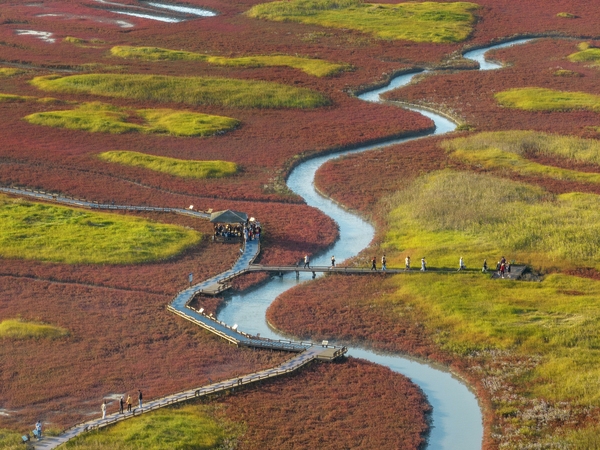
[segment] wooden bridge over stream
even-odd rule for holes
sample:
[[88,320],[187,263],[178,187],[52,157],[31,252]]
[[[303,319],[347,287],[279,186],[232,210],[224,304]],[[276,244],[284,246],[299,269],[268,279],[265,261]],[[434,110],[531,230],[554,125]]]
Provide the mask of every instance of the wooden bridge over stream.
[[[130,413],[116,413],[109,415],[104,419],[93,419],[76,425],[64,431],[58,436],[44,437],[39,441],[31,443],[36,450],[51,450],[84,432],[101,428],[134,417],[139,414],[177,403],[234,389],[263,380],[290,373],[315,360],[331,361],[343,356],[347,351],[346,347],[330,345],[325,341],[321,344],[283,340],[277,340],[254,336],[237,329],[237,325],[232,326],[218,320],[210,314],[205,314],[203,309],[195,310],[189,305],[197,294],[216,295],[230,288],[229,282],[242,274],[254,272],[265,272],[281,276],[287,273],[295,272],[297,277],[302,273],[312,273],[313,279],[317,273],[378,275],[407,274],[423,273],[417,269],[409,270],[392,268],[385,270],[373,270],[369,268],[337,266],[320,266],[306,267],[298,265],[286,266],[272,266],[253,264],[260,251],[260,244],[258,240],[245,241],[240,256],[232,268],[209,279],[180,291],[167,307],[168,310],[237,346],[285,351],[297,354],[279,366],[184,391],[147,402],[143,409],[136,408]],[[31,197],[36,199],[92,209],[160,212],[183,214],[206,220],[211,217],[208,213],[179,208],[165,208],[141,206],[126,206],[110,204],[101,204],[28,189],[0,187],[0,191],[8,194]],[[525,270],[526,266],[512,266],[511,271],[505,278],[518,279]],[[435,272],[456,273],[456,269],[435,268],[427,271]],[[493,271],[491,277],[498,277]]]

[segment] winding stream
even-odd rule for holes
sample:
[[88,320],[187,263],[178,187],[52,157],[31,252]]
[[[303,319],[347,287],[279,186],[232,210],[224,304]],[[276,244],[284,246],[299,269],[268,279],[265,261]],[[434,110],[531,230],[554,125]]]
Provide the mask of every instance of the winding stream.
[[[424,362],[393,354],[383,354],[357,347],[349,347],[348,355],[383,365],[408,377],[422,389],[432,407],[432,425],[428,441],[428,448],[436,450],[473,450],[481,448],[483,434],[482,415],[477,399],[464,383],[442,368]],[[414,138],[393,139],[386,142],[311,159],[298,165],[291,173],[287,181],[288,187],[297,194],[303,197],[307,204],[319,209],[334,219],[339,226],[340,238],[325,254],[314,258],[311,262],[315,265],[328,265],[330,255],[335,255],[338,262],[356,255],[370,244],[375,233],[371,224],[337,206],[334,202],[317,194],[313,182],[315,174],[319,167],[328,161],[341,156],[400,144],[418,138]],[[228,294],[223,308],[219,311],[218,318],[226,323],[238,324],[239,328],[249,333],[277,339],[282,337],[269,327],[265,318],[267,308],[279,295],[300,283],[293,274],[281,278],[275,277],[265,284],[238,294]],[[466,52],[463,57],[478,61],[482,70],[498,69],[502,66],[484,61],[484,54],[489,50],[527,42],[529,38]],[[380,102],[379,94],[407,85],[416,73],[397,76],[385,87],[368,92],[358,97],[365,101]],[[446,118],[432,112],[409,107],[435,121],[436,128],[433,135],[448,133],[455,129],[455,124]],[[336,340],[333,335],[330,340]]]

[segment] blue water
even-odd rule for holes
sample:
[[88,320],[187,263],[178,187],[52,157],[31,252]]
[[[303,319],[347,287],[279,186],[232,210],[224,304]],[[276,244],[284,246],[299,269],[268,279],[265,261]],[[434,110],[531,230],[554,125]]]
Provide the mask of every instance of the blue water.
[[[463,382],[442,368],[424,362],[393,354],[383,354],[362,348],[349,347],[349,355],[383,365],[408,377],[422,389],[432,407],[432,426],[428,441],[428,448],[438,450],[470,450],[480,449],[483,435],[482,414],[476,397]],[[328,251],[312,260],[312,265],[328,265],[330,256],[335,255],[338,262],[353,257],[370,244],[375,233],[372,225],[357,216],[346,211],[330,200],[316,193],[313,182],[315,174],[319,167],[328,161],[344,155],[397,145],[417,138],[403,138],[311,159],[297,166],[290,174],[287,183],[291,190],[304,198],[307,204],[319,209],[335,220],[339,226],[340,238]],[[269,327],[265,318],[267,308],[281,293],[311,278],[309,274],[298,280],[292,274],[281,277],[275,277],[265,284],[238,294],[229,294],[223,307],[218,315],[219,319],[230,324],[236,324],[245,332],[278,339],[282,337]],[[387,86],[363,94],[358,97],[365,101],[378,102],[380,94],[406,85],[414,77],[415,73],[401,75],[393,79]],[[455,124],[443,116],[416,108],[409,108],[431,118],[436,125],[435,136],[455,130]],[[486,51],[528,41],[522,40],[468,52],[463,56],[479,61],[482,70],[498,69],[499,65],[487,63],[483,58]],[[335,342],[335,336],[331,336],[330,342]]]

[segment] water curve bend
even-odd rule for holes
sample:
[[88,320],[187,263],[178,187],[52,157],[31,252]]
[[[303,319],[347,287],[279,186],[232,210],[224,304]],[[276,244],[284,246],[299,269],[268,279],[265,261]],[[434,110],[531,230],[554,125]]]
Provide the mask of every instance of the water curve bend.
[[[357,347],[348,347],[348,355],[383,365],[408,377],[422,389],[432,407],[432,422],[427,448],[437,450],[473,450],[481,448],[483,436],[482,414],[476,397],[463,382],[447,371],[428,363],[393,354],[384,354]],[[343,209],[331,200],[320,195],[314,187],[314,179],[317,169],[328,161],[342,156],[397,145],[420,137],[389,139],[384,142],[317,157],[304,161],[293,169],[287,180],[288,187],[303,198],[307,204],[319,209],[337,222],[340,233],[339,240],[328,250],[328,254],[335,254],[338,262],[353,257],[369,245],[375,233],[372,225],[358,216]],[[226,295],[226,302],[217,315],[220,321],[237,324],[248,333],[276,339],[281,338],[266,322],[266,310],[278,295],[299,284],[294,275],[273,278],[263,285],[238,293]],[[417,73],[410,73],[394,77],[388,85],[365,93],[358,97],[365,101],[380,102],[380,94],[404,86],[410,82]],[[527,42],[527,39],[495,45],[465,53],[463,57],[477,60],[482,70],[497,69],[499,65],[485,61],[484,55],[489,50]],[[456,128],[456,124],[442,115],[414,107],[406,107],[432,119],[436,127],[432,135],[438,135],[450,132]],[[323,254],[312,259],[313,265],[328,265],[328,255]]]

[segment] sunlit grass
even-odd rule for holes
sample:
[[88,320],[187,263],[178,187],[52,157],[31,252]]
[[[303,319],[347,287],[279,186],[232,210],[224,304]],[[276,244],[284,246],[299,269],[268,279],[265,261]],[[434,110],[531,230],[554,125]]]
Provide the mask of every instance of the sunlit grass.
[[422,178],[411,187],[390,199],[390,230],[386,238],[386,247],[398,250],[418,249],[420,255],[427,255],[431,266],[457,267],[459,257],[469,255],[468,266],[480,265],[484,258],[498,257],[508,252],[512,258],[539,266],[571,267],[581,265],[598,266],[600,251],[600,197],[591,194],[575,193],[562,194],[554,198],[539,188],[503,179],[461,172],[443,171]]
[[0,447],[4,450],[23,450],[23,445],[21,439],[21,434],[16,432],[4,429],[0,429]]
[[[159,134],[167,134],[177,136],[206,136],[230,130],[238,126],[240,121],[227,117],[167,109],[154,109],[130,110],[96,102],[84,104],[73,110],[49,111],[28,115],[24,119],[33,124],[95,132],[105,132],[118,134],[129,132],[137,132]],[[140,124],[127,121],[133,117],[142,118],[144,123]]]
[[596,66],[600,64],[600,48],[588,48],[581,51],[572,54],[568,56],[568,59],[574,62],[589,62]]
[[481,133],[466,137],[446,141],[442,144],[445,149],[450,152],[452,157],[470,164],[492,169],[501,169],[513,171],[523,175],[540,176],[563,180],[592,183],[600,183],[600,174],[583,172],[544,165],[528,160],[526,156],[539,154],[573,161],[600,165],[600,142],[596,140],[526,131],[502,131]]
[[560,91],[542,88],[527,87],[529,88],[516,88],[494,94],[499,104],[506,107],[532,111],[560,111],[583,110],[600,111],[600,96],[583,92]]
[[119,164],[144,168],[181,177],[202,179],[203,178],[219,178],[232,175],[237,172],[237,164],[225,161],[193,161],[150,155],[137,152],[127,151],[110,151],[101,153],[97,156],[102,160]]
[[100,449],[123,450],[143,449],[154,450],[197,450],[227,448],[233,448],[238,437],[242,431],[242,427],[216,418],[207,406],[186,406],[181,408],[167,408],[144,414],[137,418],[132,419],[101,430],[83,434],[67,443],[66,448],[70,449],[95,450]]
[[164,102],[175,102],[193,105],[210,104],[232,107],[251,108],[312,108],[327,105],[331,102],[324,95],[308,89],[298,88],[271,82],[221,78],[201,77],[180,77],[157,75],[88,74],[62,77],[58,76],[35,77],[30,83],[42,90],[73,93],[82,93],[109,97],[126,98]]
[[588,194],[572,193],[552,197],[537,187],[485,175],[448,171],[426,175],[407,189],[387,199],[389,231],[384,243],[390,266],[400,266],[407,253],[416,261],[425,255],[431,268],[442,267],[457,268],[461,255],[472,272],[436,273],[388,278],[397,291],[379,301],[391,302],[397,314],[415,308],[430,334],[445,349],[463,355],[486,349],[507,349],[522,355],[541,355],[541,361],[529,376],[521,381],[531,395],[557,401],[570,401],[582,405],[600,405],[600,282],[561,274],[548,275],[540,282],[494,280],[480,271],[484,257],[492,271],[501,255],[520,263],[528,263],[535,269],[551,266],[559,270],[581,265],[598,267],[600,253],[600,197]]
[[11,199],[5,196],[0,196],[0,258],[27,259],[75,264],[128,264],[160,260],[177,254],[200,241],[201,236],[198,232],[178,226],[156,223],[143,219],[113,214],[92,212],[64,207]]
[[290,21],[336,28],[345,28],[357,30],[386,39],[400,39],[418,42],[459,42],[465,40],[471,32],[474,19],[472,12],[478,8],[477,4],[465,2],[441,3],[432,2],[389,4],[376,4],[364,3],[359,0],[294,0],[290,1],[279,1],[256,5],[246,13],[251,17],[276,21]]
[[0,103],[5,102],[24,102],[33,100],[34,101],[38,99],[36,97],[26,96],[17,95],[0,93]]
[[4,67],[0,68],[0,77],[10,77],[22,74],[27,72],[28,71],[22,69],[16,68],[11,68]]
[[0,322],[0,338],[17,339],[17,340],[35,338],[33,339],[46,338],[54,339],[65,336],[69,334],[68,330],[60,327],[47,324],[32,322],[27,322],[16,319],[8,319]]
[[330,76],[349,69],[350,65],[332,63],[324,60],[285,55],[264,55],[241,57],[223,57],[184,51],[179,51],[155,47],[116,46],[110,49],[112,55],[124,58],[131,58],[152,61],[177,61],[181,60],[194,61],[203,61],[211,64],[227,66],[246,67],[285,66],[301,70],[310,75],[319,77]]

